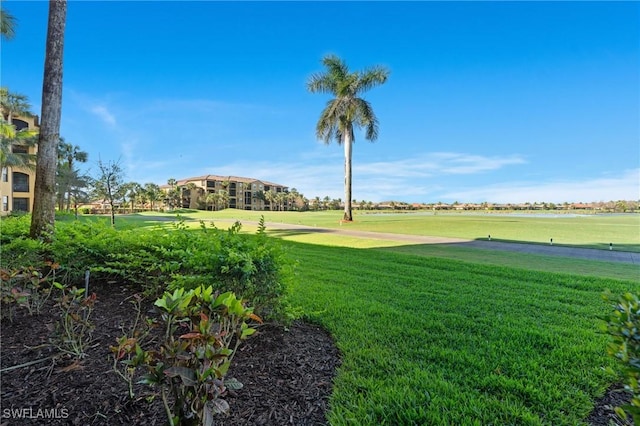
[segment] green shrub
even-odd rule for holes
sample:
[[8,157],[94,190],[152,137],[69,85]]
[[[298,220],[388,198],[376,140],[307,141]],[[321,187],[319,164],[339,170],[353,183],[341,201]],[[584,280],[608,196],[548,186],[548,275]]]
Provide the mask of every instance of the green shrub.
[[66,284],[77,284],[82,280],[87,269],[96,271],[104,265],[113,253],[126,252],[131,242],[131,235],[127,232],[120,232],[114,229],[105,221],[96,221],[88,220],[57,223],[55,237],[49,248],[54,260],[61,265],[60,280]]
[[24,236],[16,236],[9,242],[0,243],[0,256],[2,269],[18,269],[32,267],[42,267],[46,245],[41,241],[30,239]]
[[241,234],[239,223],[226,230],[203,226],[195,230],[188,229],[179,220],[171,231],[158,229],[144,232],[135,232],[135,238],[129,238],[126,247],[120,251],[110,253],[103,266],[97,268],[98,272],[118,275],[123,279],[141,286],[147,294],[157,296],[167,289],[174,290],[179,288],[194,289],[203,285],[212,285],[216,292],[231,291],[250,303],[263,318],[285,320],[289,312],[286,297],[292,276],[292,265],[279,244],[261,232],[256,235]]
[[619,360],[622,366],[623,378],[625,388],[631,395],[631,402],[615,409],[616,413],[625,419],[629,413],[636,424],[640,424],[640,293],[626,293],[616,298],[608,292],[602,296],[606,301],[612,304],[614,311],[603,319],[607,322],[603,329],[612,337],[607,349],[609,355]]
[[[55,278],[64,285],[80,285],[88,269],[92,274],[92,279],[119,279],[139,286],[148,295],[159,296],[168,288],[172,290],[178,288],[193,289],[202,285],[211,285],[219,292],[231,291],[243,300],[247,300],[263,318],[285,320],[290,312],[287,302],[287,295],[293,274],[293,265],[287,258],[280,244],[265,235],[263,223],[255,235],[241,234],[241,224],[236,223],[228,230],[221,230],[212,225],[208,227],[203,224],[199,229],[188,229],[182,221],[177,221],[171,231],[163,228],[116,230],[101,220],[64,221],[56,223],[56,232],[51,244],[28,239],[29,222],[23,218],[9,218],[6,227],[12,238],[2,246],[3,261],[15,268],[41,265],[44,260],[55,262],[61,265]],[[5,227],[3,218],[3,239]]]
[[12,215],[0,218],[0,246],[3,246],[16,238],[28,236],[30,227],[30,216],[26,215]]

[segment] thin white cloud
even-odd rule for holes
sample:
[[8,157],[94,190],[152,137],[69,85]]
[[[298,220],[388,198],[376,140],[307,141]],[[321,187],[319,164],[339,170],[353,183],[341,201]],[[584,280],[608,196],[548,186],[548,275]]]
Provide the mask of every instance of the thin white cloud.
[[500,169],[507,166],[527,163],[520,155],[498,156],[485,156],[462,153],[440,152],[427,154],[413,158],[354,165],[354,171],[361,174],[369,175],[390,174],[396,177],[413,178],[459,174],[475,174]]
[[91,106],[90,110],[93,114],[99,117],[102,121],[111,126],[116,126],[116,119],[113,113],[110,112],[106,106],[100,105],[96,105],[92,107]]
[[617,176],[605,176],[586,180],[572,181],[563,180],[542,182],[522,182],[504,183],[486,186],[481,188],[471,188],[459,191],[441,192],[442,199],[451,199],[468,202],[494,202],[503,203],[548,202],[560,203],[565,202],[583,202],[621,200],[635,200],[640,198],[640,169],[634,169],[620,172]]

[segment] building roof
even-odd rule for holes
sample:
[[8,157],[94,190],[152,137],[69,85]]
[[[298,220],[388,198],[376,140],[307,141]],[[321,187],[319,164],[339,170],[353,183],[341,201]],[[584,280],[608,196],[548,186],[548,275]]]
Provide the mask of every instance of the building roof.
[[[225,176],[219,175],[203,175],[200,176],[185,178],[177,180],[176,183],[178,185],[184,185],[190,182],[197,181],[215,180],[216,181],[229,181],[247,183],[261,182],[265,185],[272,186],[287,187],[287,186],[259,179],[246,177],[233,176],[229,175]],[[170,185],[161,185],[161,187],[166,187]]]

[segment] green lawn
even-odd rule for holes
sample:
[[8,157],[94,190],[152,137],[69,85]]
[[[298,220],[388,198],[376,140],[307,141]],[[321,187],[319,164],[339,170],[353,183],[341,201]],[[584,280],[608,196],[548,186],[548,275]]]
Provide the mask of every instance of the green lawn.
[[[285,240],[329,246],[335,246],[359,248],[370,248],[429,257],[445,258],[489,265],[506,266],[538,271],[562,273],[637,281],[640,277],[640,269],[638,265],[565,258],[519,253],[515,253],[433,244],[415,244],[324,233],[312,233],[293,230],[278,230],[276,225],[267,228],[268,234]],[[243,229],[254,233],[256,226],[245,222],[256,222],[264,214],[265,219],[273,224],[288,223],[322,227],[340,227],[336,222],[336,212],[309,212],[305,213],[289,212],[259,212],[227,210],[218,212],[189,211],[181,213],[181,217],[191,221],[187,223],[194,227],[199,226],[199,220],[212,221],[222,228],[228,227],[231,219],[245,221]],[[590,219],[593,225],[583,231],[582,240],[592,240],[606,231],[616,234],[627,249],[634,249],[636,237],[640,232],[639,215],[627,216],[596,216],[576,219]],[[510,226],[512,218],[508,216],[475,218],[475,216],[454,214],[446,217],[449,228],[441,230],[442,236],[461,237],[460,229],[479,221],[498,221],[502,217],[504,227]],[[175,220],[176,214],[143,213],[136,215],[118,216],[117,221],[119,227],[170,226],[170,221],[156,221],[158,216],[167,220]],[[375,220],[389,225],[382,231],[387,232],[401,228],[399,219],[413,221],[413,227],[421,221],[429,222],[434,216],[404,214],[402,215],[375,215]],[[563,222],[566,218],[518,218],[522,227],[523,219],[529,219],[540,225],[559,226],[570,222]],[[575,238],[569,245],[581,246]],[[374,230],[361,225],[361,230]],[[344,227],[352,227],[356,224],[345,224]],[[356,225],[360,223],[357,215]],[[408,226],[404,229],[414,229]],[[373,215],[360,215],[368,217]]]
[[[332,425],[572,425],[583,424],[595,401],[615,379],[604,372],[603,367],[614,365],[605,352],[607,337],[598,332],[599,317],[610,309],[599,296],[606,288],[616,293],[640,289],[638,266],[425,245],[407,245],[386,241],[336,236],[332,234],[271,230],[273,236],[281,237],[290,257],[299,263],[291,302],[302,309],[306,318],[329,330],[343,356],[331,400],[329,418]],[[626,223],[626,242],[635,238],[629,234],[637,217],[593,217],[595,226],[583,230],[589,238]],[[219,227],[229,226],[223,219],[257,220],[261,213],[228,211],[187,213],[189,219],[220,221]],[[266,213],[267,221],[313,221],[324,227],[328,214]],[[120,227],[162,225],[145,214],[120,221]],[[453,224],[469,226],[470,218],[456,217],[447,220],[447,236],[459,236]],[[396,216],[384,216],[389,223],[383,230],[389,233]],[[571,222],[560,222],[570,229]]]
[[[233,219],[257,222],[262,214],[267,222],[297,224],[309,226],[334,228],[343,227],[358,230],[418,235],[450,237],[469,239],[486,239],[490,234],[493,240],[547,244],[553,237],[554,244],[608,249],[609,243],[613,243],[617,250],[640,252],[640,214],[614,215],[587,215],[581,216],[545,214],[515,216],[497,213],[475,214],[435,214],[425,212],[397,214],[368,214],[356,212],[353,223],[340,223],[341,215],[338,211],[320,212],[257,212],[228,209],[216,212],[192,211],[181,214],[186,218],[193,220],[223,220]],[[137,216],[142,220],[149,212]]]
[[601,395],[612,379],[601,370],[611,362],[605,355],[606,336],[597,333],[598,317],[608,309],[599,296],[606,287],[618,293],[638,283],[528,271],[376,250],[323,246],[286,242],[291,254],[299,263],[297,284],[293,296],[294,304],[301,306],[309,319],[326,327],[335,339],[343,358],[331,400],[330,422],[334,425],[411,425],[415,424],[462,425],[546,424],[550,425],[579,424],[591,410],[593,398]]

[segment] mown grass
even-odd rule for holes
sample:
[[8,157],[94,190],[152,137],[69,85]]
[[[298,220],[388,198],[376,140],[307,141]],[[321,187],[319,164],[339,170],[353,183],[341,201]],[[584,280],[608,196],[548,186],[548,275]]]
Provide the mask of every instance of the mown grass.
[[560,425],[579,424],[593,407],[593,400],[614,380],[601,369],[612,363],[605,354],[606,336],[598,333],[598,317],[608,309],[599,296],[606,287],[617,293],[629,289],[630,282],[527,271],[398,253],[337,247],[327,247],[287,242],[291,254],[300,264],[293,302],[300,305],[310,320],[320,323],[331,332],[343,356],[343,363],[336,379],[329,417],[331,424],[388,425],[433,424],[444,425],[537,424]]
[[[340,223],[340,212],[258,212],[227,209],[215,212],[195,211],[185,211],[181,213],[183,217],[192,220],[228,220],[257,221],[262,215],[267,222],[295,224],[317,227],[334,228],[416,235],[435,236],[468,239],[486,239],[491,234],[492,240],[548,244],[552,238],[556,245],[574,246],[605,249],[612,243],[618,250],[640,252],[640,214],[614,215],[528,215],[516,216],[497,213],[477,214],[431,214],[422,212],[398,214],[367,214],[356,212],[353,223]],[[141,213],[136,220],[147,220],[150,215],[159,215],[156,213]]]
[[[243,230],[255,233],[254,219],[258,220],[261,213],[272,219],[266,231],[269,235],[286,240],[320,245],[359,248],[369,248],[428,257],[446,258],[488,265],[504,266],[537,271],[561,273],[636,281],[640,279],[640,269],[638,265],[567,258],[513,252],[495,251],[441,244],[416,244],[319,232],[310,232],[287,229],[278,229],[278,223],[290,223],[297,224],[296,218],[301,217],[313,222],[315,217],[328,217],[328,212],[303,214],[294,212],[248,212],[240,211],[234,219],[235,212],[227,210],[219,212],[182,212],[179,216],[191,221],[185,225],[199,228],[199,221],[212,221],[222,228],[229,227],[231,220],[239,219],[244,221]],[[134,227],[157,226],[171,226],[172,221],[176,219],[176,214],[163,214],[159,216],[146,213],[117,217],[117,227],[124,229]],[[604,217],[599,226],[608,227],[609,220],[617,217]],[[458,215],[461,224],[465,222],[465,218]],[[401,217],[411,217],[406,214]],[[93,220],[107,220],[103,218],[98,219]]]

